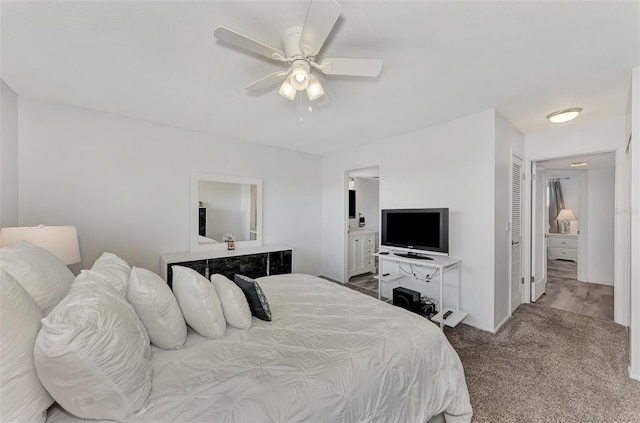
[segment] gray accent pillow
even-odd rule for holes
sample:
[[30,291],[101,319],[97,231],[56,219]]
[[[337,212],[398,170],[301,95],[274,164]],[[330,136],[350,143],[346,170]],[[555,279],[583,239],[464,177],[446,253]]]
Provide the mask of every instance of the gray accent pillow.
[[240,287],[244,294],[251,310],[252,315],[262,320],[271,321],[272,317],[269,305],[267,299],[258,283],[253,279],[243,275],[236,274],[234,277],[234,282]]

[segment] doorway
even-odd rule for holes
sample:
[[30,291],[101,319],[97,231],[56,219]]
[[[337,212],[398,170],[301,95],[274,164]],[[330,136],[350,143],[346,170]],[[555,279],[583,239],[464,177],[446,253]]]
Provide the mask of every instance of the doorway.
[[615,153],[604,153],[532,162],[532,198],[531,301],[541,305],[612,320],[614,316],[614,261],[615,157]]
[[380,169],[378,165],[369,167],[350,170],[346,172],[345,196],[347,203],[345,219],[346,223],[345,274],[344,281],[365,293],[377,296],[377,271],[378,267],[377,258],[372,255],[378,251],[379,237],[378,238],[380,211]]

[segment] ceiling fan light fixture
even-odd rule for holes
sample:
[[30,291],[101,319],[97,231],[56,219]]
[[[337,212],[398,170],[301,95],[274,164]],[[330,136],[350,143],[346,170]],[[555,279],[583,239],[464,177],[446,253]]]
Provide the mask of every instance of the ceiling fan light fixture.
[[279,90],[279,94],[289,100],[294,100],[297,92],[293,85],[291,83],[289,79],[288,78],[283,81]]
[[291,80],[291,84],[295,89],[299,91],[304,90],[308,87],[309,81],[310,71],[310,67],[309,63],[305,60],[295,60],[292,65]]
[[312,101],[324,95],[325,93],[323,88],[319,80],[313,75],[309,75],[309,83],[307,89],[306,89],[309,100]]
[[584,109],[577,107],[575,108],[571,108],[558,111],[549,114],[546,117],[550,122],[555,123],[562,123],[567,122],[576,118],[580,113]]

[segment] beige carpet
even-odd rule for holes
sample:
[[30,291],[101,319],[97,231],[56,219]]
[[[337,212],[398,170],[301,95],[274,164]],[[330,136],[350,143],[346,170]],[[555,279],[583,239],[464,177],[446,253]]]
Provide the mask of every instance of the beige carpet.
[[640,382],[628,378],[628,338],[626,328],[607,320],[534,305],[520,306],[501,330],[495,335],[464,325],[444,331],[463,362],[474,413],[474,422],[580,422],[640,422]]

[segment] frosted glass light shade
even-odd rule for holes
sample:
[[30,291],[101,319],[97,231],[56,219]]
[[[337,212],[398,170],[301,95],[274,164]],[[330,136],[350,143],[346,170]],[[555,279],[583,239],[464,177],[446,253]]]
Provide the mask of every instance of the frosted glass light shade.
[[583,108],[571,108],[554,112],[546,116],[549,121],[553,123],[562,123],[567,122],[574,119],[579,115]]
[[309,84],[307,88],[307,94],[310,101],[312,101],[320,97],[325,93],[323,88],[319,80],[315,76],[311,74],[309,77]]
[[58,257],[62,262],[68,265],[79,262],[81,259],[79,248],[77,230],[75,226],[50,226],[40,225],[33,227],[9,227],[0,229],[0,247],[10,246],[21,240],[25,240],[34,245],[39,246],[48,250]]
[[281,85],[281,86],[278,93],[289,100],[294,100],[297,92],[296,90],[290,82],[289,79],[285,79]]

